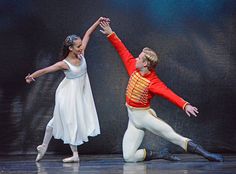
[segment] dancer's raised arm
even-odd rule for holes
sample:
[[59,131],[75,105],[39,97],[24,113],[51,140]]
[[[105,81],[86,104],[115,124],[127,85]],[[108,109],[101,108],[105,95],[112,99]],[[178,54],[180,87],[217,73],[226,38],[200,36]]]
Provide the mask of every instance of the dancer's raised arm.
[[85,50],[89,41],[91,35],[95,30],[99,24],[103,21],[110,22],[110,19],[109,18],[101,17],[86,31],[86,32],[82,40],[83,50],[82,54],[84,54],[84,50]]

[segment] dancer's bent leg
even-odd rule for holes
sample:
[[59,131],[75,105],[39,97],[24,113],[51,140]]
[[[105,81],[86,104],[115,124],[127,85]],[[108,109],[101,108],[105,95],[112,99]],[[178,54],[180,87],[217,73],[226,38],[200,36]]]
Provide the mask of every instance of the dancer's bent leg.
[[[151,130],[149,124],[152,124],[152,121],[156,122],[155,121],[157,120],[147,120],[150,117],[155,118],[151,115],[149,114],[152,112],[149,112],[153,110],[149,109],[144,109],[142,110],[138,109],[134,109],[127,107],[128,109],[129,118],[135,125],[141,129],[146,130],[148,130],[154,133],[155,134],[160,135]],[[173,161],[179,161],[180,159],[169,152],[167,148],[164,149],[160,151],[159,152],[147,149],[143,149],[145,150],[145,159],[143,160],[161,159],[163,159]],[[154,129],[159,126],[154,123]],[[147,116],[147,119],[146,118]]]
[[135,127],[135,125],[129,119],[128,127],[123,138],[122,149],[123,147],[123,157],[126,162],[134,162],[143,161],[146,155],[146,153],[145,149],[139,149],[138,151],[139,146],[140,146],[144,136],[144,131]]

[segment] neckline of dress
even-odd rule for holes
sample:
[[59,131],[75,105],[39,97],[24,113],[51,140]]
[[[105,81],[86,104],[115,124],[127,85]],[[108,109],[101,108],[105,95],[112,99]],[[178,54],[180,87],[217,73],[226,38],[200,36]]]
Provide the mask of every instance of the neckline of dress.
[[78,67],[81,65],[82,59],[81,57],[80,62],[80,64],[79,65],[75,65],[73,64],[69,61],[65,59],[63,59],[69,63],[69,64],[73,66]]

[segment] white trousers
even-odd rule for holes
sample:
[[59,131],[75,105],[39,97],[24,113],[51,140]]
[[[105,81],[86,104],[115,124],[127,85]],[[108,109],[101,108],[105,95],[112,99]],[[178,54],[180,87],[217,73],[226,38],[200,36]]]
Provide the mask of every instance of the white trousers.
[[146,150],[144,149],[138,149],[142,142],[144,136],[145,130],[147,130],[155,134],[156,135],[160,136],[169,141],[181,147],[185,150],[187,150],[187,144],[190,139],[189,139],[178,134],[165,122],[156,116],[156,114],[154,110],[150,108],[148,109],[134,108],[127,106],[128,114],[129,118],[128,127],[123,138],[123,145],[122,143],[123,151],[123,157],[126,162],[135,162],[142,161],[145,159],[146,155]]

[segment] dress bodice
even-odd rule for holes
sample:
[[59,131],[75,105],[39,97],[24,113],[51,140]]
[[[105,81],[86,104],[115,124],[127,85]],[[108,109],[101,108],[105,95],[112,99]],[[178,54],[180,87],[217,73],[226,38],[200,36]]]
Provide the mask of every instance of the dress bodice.
[[77,78],[81,76],[82,76],[87,73],[87,67],[85,59],[82,55],[81,58],[80,65],[76,66],[78,65],[74,65],[72,64],[68,61],[64,59],[63,61],[69,66],[69,69],[68,70],[64,70],[64,71],[66,78],[71,79]]

